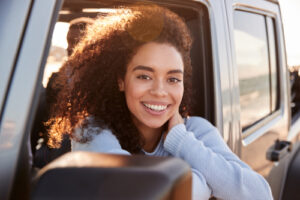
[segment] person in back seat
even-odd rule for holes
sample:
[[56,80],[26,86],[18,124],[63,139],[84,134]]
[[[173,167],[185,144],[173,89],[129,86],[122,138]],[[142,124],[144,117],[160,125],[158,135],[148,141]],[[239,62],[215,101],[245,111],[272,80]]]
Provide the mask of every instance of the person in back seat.
[[67,51],[69,57],[73,52],[74,47],[75,47],[84,35],[86,31],[87,26],[92,24],[94,21],[94,19],[86,17],[79,17],[81,18],[76,18],[70,21],[69,26],[69,28],[67,36],[67,42],[68,44]]
[[265,179],[240,160],[226,145],[217,129],[204,119],[199,117],[188,117],[192,114],[190,109],[191,99],[191,64],[190,53],[192,42],[188,28],[182,19],[176,14],[165,8],[153,5],[137,5],[117,9],[112,13],[105,17],[98,18],[78,45],[65,65],[72,66],[70,76],[71,84],[65,84],[58,96],[57,104],[53,108],[51,114],[48,145],[54,148],[59,146],[64,134],[68,134],[71,138],[71,151],[89,151],[127,155],[140,154],[151,156],[172,156],[180,158],[187,162],[192,170],[193,180],[192,189],[193,199],[208,199],[212,196],[222,199],[272,199],[270,188]]

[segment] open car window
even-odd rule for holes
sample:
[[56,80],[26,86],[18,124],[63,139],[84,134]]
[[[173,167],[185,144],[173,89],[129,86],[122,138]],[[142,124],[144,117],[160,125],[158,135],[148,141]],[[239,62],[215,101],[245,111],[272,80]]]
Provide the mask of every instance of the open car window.
[[[84,0],[74,1],[66,0],[59,12],[59,16],[54,28],[51,41],[51,46],[43,74],[42,85],[42,89],[39,106],[31,135],[31,143],[35,166],[41,167],[50,162],[55,158],[72,149],[67,137],[63,142],[62,149],[51,149],[46,146],[48,134],[43,123],[48,120],[49,107],[47,99],[47,94],[51,86],[51,82],[59,72],[60,68],[68,58],[68,47],[70,42],[78,41],[79,34],[68,34],[74,21],[82,19],[89,21],[94,19],[99,16],[105,16],[119,8],[134,4],[134,2],[124,1],[82,1]],[[192,74],[193,90],[192,96],[193,101],[192,114],[206,118],[215,125],[214,106],[214,95],[212,58],[211,47],[210,28],[208,10],[204,4],[192,2],[186,3],[170,2],[161,4],[158,0],[151,3],[167,7],[182,17],[190,29],[193,39],[193,44],[191,54],[191,58],[193,70]],[[81,33],[85,31],[85,26],[81,24],[77,30]]]

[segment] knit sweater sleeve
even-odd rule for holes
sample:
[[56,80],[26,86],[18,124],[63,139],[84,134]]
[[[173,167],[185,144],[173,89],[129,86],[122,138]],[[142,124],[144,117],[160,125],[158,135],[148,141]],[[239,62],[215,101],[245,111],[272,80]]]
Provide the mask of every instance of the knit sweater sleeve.
[[71,147],[72,151],[87,151],[103,153],[116,154],[129,155],[131,154],[127,151],[121,148],[121,146],[118,140],[115,135],[113,135],[111,131],[107,129],[103,129],[105,130],[101,130],[101,133],[94,135],[92,140],[90,142],[86,143],[80,143],[73,140],[71,142]]
[[166,138],[164,144],[164,149],[174,156],[179,157],[189,163],[192,169],[205,178],[206,182],[212,191],[212,195],[220,199],[240,200],[255,199],[272,199],[271,189],[265,179],[240,160],[228,147],[216,129],[210,123],[203,119],[198,117],[192,117],[187,120],[186,125],[182,124],[177,125],[171,129]]

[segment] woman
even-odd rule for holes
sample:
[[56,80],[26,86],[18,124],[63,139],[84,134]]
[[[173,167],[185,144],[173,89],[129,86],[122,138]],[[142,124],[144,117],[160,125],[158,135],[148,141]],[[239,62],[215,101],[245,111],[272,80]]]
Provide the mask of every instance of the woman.
[[[193,176],[193,199],[208,199],[211,195],[221,199],[272,199],[270,189],[263,177],[253,171],[229,150],[215,127],[200,117],[186,117],[189,113],[191,64],[190,60],[191,38],[188,30],[182,19],[172,12],[164,8],[148,5],[119,9],[114,13],[102,18],[98,18],[79,44],[65,65],[71,69],[71,80],[59,94],[57,104],[54,108],[53,117],[48,123],[51,124],[49,146],[58,147],[63,133],[68,133],[72,139],[72,151],[80,150],[124,154],[136,154],[141,153],[152,156],[173,156],[181,158],[191,165]],[[62,82],[67,83],[62,76]]]

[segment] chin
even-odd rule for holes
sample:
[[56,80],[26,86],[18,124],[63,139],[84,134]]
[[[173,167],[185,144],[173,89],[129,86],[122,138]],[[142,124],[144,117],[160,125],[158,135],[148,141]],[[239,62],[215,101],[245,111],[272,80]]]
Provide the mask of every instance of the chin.
[[163,123],[159,122],[160,123],[146,123],[145,125],[151,128],[155,129],[162,128],[166,123],[167,125],[167,121]]

